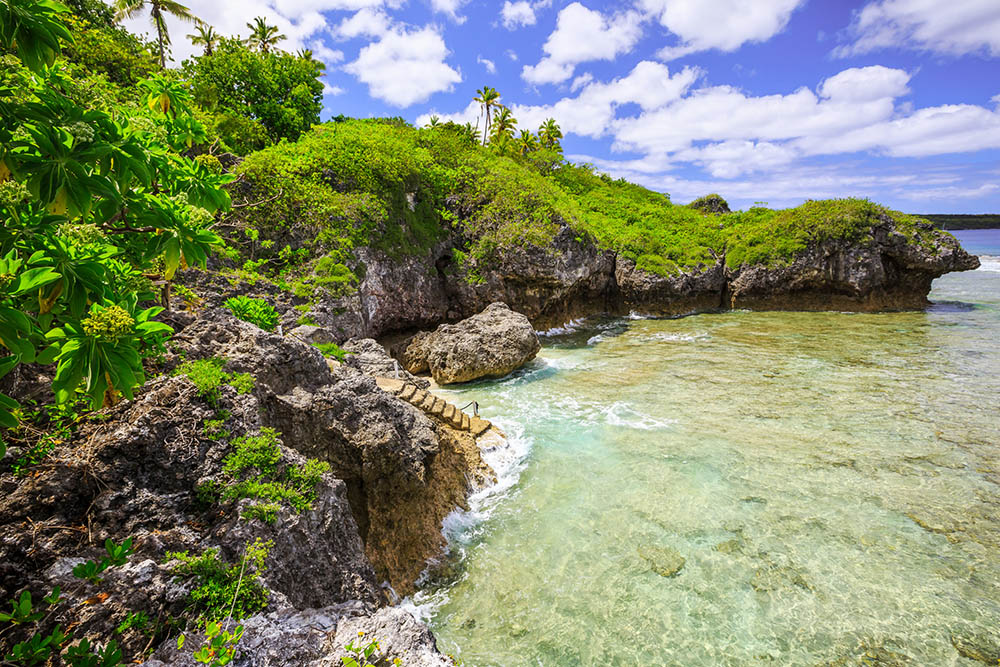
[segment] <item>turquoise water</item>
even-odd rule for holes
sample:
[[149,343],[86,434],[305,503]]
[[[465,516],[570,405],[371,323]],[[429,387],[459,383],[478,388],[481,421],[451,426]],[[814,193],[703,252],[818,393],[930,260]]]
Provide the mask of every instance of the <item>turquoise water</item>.
[[472,512],[451,516],[447,526],[452,552],[428,577],[412,604],[434,629],[441,647],[471,666],[854,664],[973,665],[955,646],[1000,647],[1000,248],[1000,230],[967,239],[971,250],[990,254],[979,271],[948,275],[936,281],[927,312],[876,314],[735,312],[665,320],[633,319],[590,321],[548,336],[539,359],[516,376],[455,391],[460,404],[473,400],[511,435],[512,451],[488,453],[502,483],[475,498]]

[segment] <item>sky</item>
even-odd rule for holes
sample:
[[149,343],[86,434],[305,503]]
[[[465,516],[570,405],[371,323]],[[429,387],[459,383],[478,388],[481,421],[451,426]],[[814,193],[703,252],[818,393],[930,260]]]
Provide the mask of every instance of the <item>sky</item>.
[[[189,0],[190,10],[222,34],[249,34],[245,23],[261,15],[287,35],[283,49],[308,48],[326,64],[323,121],[335,116],[400,116],[420,126],[431,116],[476,124],[481,110],[470,99],[485,85],[498,89],[523,128],[535,129],[550,116],[562,126],[566,158],[671,195],[678,204],[715,191],[739,209],[762,202],[771,207],[793,206],[807,199],[858,196],[913,213],[1000,213],[1000,0],[635,0],[628,2],[533,0]],[[175,65],[197,51],[185,37],[193,26],[169,19]],[[135,33],[149,33],[148,14],[125,23]]]

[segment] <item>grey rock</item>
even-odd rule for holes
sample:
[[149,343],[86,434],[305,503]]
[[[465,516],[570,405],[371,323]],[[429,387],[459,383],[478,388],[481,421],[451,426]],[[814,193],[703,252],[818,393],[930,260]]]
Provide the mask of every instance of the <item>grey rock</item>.
[[431,334],[415,338],[405,352],[405,360],[412,364],[407,370],[421,369],[425,362],[435,380],[440,384],[459,383],[486,377],[501,377],[519,368],[535,357],[540,349],[538,337],[527,317],[511,310],[505,303],[493,303],[479,314],[453,325],[441,325]]
[[288,335],[303,342],[311,345],[333,343],[335,340],[331,333],[326,329],[322,327],[311,325],[301,325],[289,331]]
[[364,374],[375,377],[398,378],[423,389],[429,388],[430,384],[426,379],[417,377],[401,366],[399,362],[391,357],[381,345],[374,340],[370,339],[350,339],[341,346],[356,358],[358,367]]

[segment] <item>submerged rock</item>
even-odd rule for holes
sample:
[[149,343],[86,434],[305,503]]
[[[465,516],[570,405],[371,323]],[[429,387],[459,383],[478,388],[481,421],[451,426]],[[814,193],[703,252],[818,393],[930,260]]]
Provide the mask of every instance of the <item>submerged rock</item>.
[[670,547],[646,546],[639,546],[638,551],[639,555],[650,564],[651,569],[658,574],[664,577],[673,577],[680,573],[687,560],[676,550]]
[[997,665],[1000,661],[1000,637],[995,636],[989,637],[977,634],[952,633],[951,642],[956,650],[962,657],[990,665]]
[[501,377],[519,368],[534,358],[540,349],[539,339],[527,317],[513,311],[504,303],[493,303],[481,313],[453,325],[442,325],[433,332],[415,337],[403,356],[408,371],[415,373],[429,370],[438,384],[461,383],[485,377]]

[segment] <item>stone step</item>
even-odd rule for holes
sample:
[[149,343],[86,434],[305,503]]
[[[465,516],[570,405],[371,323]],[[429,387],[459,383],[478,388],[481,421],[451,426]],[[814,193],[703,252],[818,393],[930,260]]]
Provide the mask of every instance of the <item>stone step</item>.
[[418,408],[428,396],[428,394],[426,391],[418,389],[407,401]]
[[398,396],[404,400],[409,401],[414,395],[418,391],[418,387],[412,384],[406,384]]
[[442,399],[438,397],[435,397],[435,400],[430,411],[434,416],[443,417],[445,409],[448,404]]
[[470,422],[470,430],[473,436],[477,438],[490,429],[492,425],[490,422],[482,419],[477,416],[472,416]]
[[453,404],[448,403],[445,408],[442,414],[442,418],[449,423],[453,423],[458,413],[457,409]]
[[468,415],[463,412],[461,418],[461,423],[458,429],[465,431],[470,430],[471,425],[471,421]]
[[428,392],[424,400],[420,403],[418,407],[424,411],[427,412],[431,411],[436,401],[441,400],[433,394]]
[[377,386],[388,393],[398,395],[403,390],[405,383],[402,381],[389,378],[380,378],[376,378]]

